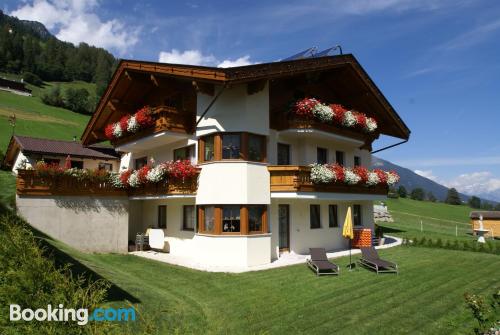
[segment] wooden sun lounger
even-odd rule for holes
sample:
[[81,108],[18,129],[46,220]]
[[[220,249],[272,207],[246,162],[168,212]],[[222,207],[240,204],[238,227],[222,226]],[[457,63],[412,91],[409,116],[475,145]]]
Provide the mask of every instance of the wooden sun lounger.
[[357,262],[361,265],[369,268],[374,270],[378,273],[394,273],[398,274],[398,267],[396,263],[391,262],[381,259],[380,258],[376,249],[372,246],[373,247],[362,247],[361,250],[362,254],[362,258]]
[[324,248],[309,248],[310,252],[311,258],[307,259],[307,263],[310,268],[315,272],[317,276],[322,275],[339,275],[340,268],[335,264],[329,261],[327,257],[326,252]]

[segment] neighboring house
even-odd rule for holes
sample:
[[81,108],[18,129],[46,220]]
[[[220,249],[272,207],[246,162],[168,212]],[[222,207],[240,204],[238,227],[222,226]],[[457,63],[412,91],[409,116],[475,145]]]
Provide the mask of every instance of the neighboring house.
[[[372,144],[381,134],[408,140],[410,131],[352,54],[269,63],[231,68],[218,68],[125,60],[121,61],[82,136],[82,144],[87,146],[107,140],[106,133],[121,134],[120,129],[109,125],[147,105],[153,109],[154,125],[148,129],[110,140],[116,150],[124,153],[120,165],[122,169],[139,169],[153,159],[157,162],[186,158],[197,164],[201,171],[196,185],[190,190],[179,191],[172,187],[147,187],[123,190],[121,194],[92,192],[88,198],[79,193],[74,196],[53,191],[51,196],[41,197],[18,191],[18,210],[38,229],[82,250],[102,252],[127,252],[127,241],[134,241],[137,233],[149,230],[151,245],[176,255],[208,264],[250,266],[269,263],[283,252],[308,253],[308,247],[323,247],[330,250],[347,248],[348,243],[342,236],[342,226],[348,207],[353,209],[355,226],[373,230],[373,201],[385,199],[388,189],[386,185],[369,187],[358,185],[313,183],[310,165],[314,163],[338,163],[348,167],[371,165]],[[304,97],[316,98],[326,103],[342,104],[349,110],[357,110],[377,120],[378,126],[373,132],[331,125],[312,118],[298,118],[289,113],[291,104]]]
[[104,169],[110,171],[119,171],[120,156],[113,148],[98,146],[97,145],[85,147],[79,142],[73,141],[51,140],[15,135],[11,137],[4,160],[4,165],[12,169],[15,174],[19,168],[32,168],[39,160],[49,164],[64,165],[68,156],[70,157],[71,167],[83,169]]
[[483,224],[483,228],[489,231],[483,236],[491,237],[495,237],[500,236],[500,211],[474,211],[470,213],[470,219],[472,234],[477,234],[473,231],[476,229],[480,229],[480,219],[482,216]]
[[4,78],[0,78],[0,90],[3,90],[7,91],[21,95],[27,96],[31,96],[33,92],[29,89],[25,87],[25,83],[22,81],[20,82],[11,80]]

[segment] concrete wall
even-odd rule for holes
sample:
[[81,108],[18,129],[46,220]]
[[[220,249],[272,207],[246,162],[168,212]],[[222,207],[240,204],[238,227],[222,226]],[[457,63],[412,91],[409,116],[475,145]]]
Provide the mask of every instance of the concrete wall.
[[257,163],[241,162],[215,162],[202,165],[202,170],[199,179],[198,189],[196,199],[197,204],[270,204],[270,177],[266,165]]
[[88,252],[109,252],[126,253],[128,246],[128,216],[129,210],[128,199],[124,198],[98,197],[80,197],[68,196],[50,197],[17,196],[17,205],[19,213],[24,218],[36,229],[77,249]]
[[[197,128],[196,136],[202,136],[214,132],[223,131],[232,132],[245,131],[265,135],[269,134],[269,91],[267,83],[262,91],[249,95],[247,93],[247,84],[241,84],[228,88],[227,87],[200,122]],[[200,117],[214,97],[199,93],[197,97],[197,115]],[[218,91],[222,88],[220,86],[215,89]]]
[[[290,207],[290,251],[300,254],[309,254],[309,247],[322,247],[328,250],[334,250],[343,249],[348,247],[348,241],[342,237],[342,228],[347,211],[347,207],[354,204],[361,204],[362,212],[362,227],[373,229],[374,225],[373,220],[373,201],[363,201],[347,202],[331,200],[317,200],[313,201],[301,199],[272,199],[270,210],[270,219],[272,238],[271,245],[272,259],[278,258],[277,250],[279,243],[279,232],[278,209],[279,204],[288,204]],[[313,229],[310,228],[310,204],[319,204],[321,212],[321,228]],[[329,220],[328,205],[335,204],[338,206],[338,217],[339,227],[333,228],[329,228]]]

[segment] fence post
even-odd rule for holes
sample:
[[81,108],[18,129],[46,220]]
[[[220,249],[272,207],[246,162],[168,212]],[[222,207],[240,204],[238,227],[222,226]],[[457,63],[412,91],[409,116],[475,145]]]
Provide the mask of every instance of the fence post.
[[458,236],[458,225],[456,225],[456,236]]
[[420,221],[421,225],[421,232],[423,232],[423,224],[422,220]]

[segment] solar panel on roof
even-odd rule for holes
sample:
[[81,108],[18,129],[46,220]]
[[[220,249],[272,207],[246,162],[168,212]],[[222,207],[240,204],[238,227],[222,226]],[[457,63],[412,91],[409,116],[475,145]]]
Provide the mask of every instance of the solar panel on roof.
[[316,47],[312,47],[310,48],[309,48],[296,54],[282,60],[283,61],[288,61],[300,59],[313,57],[315,52],[317,49]]

